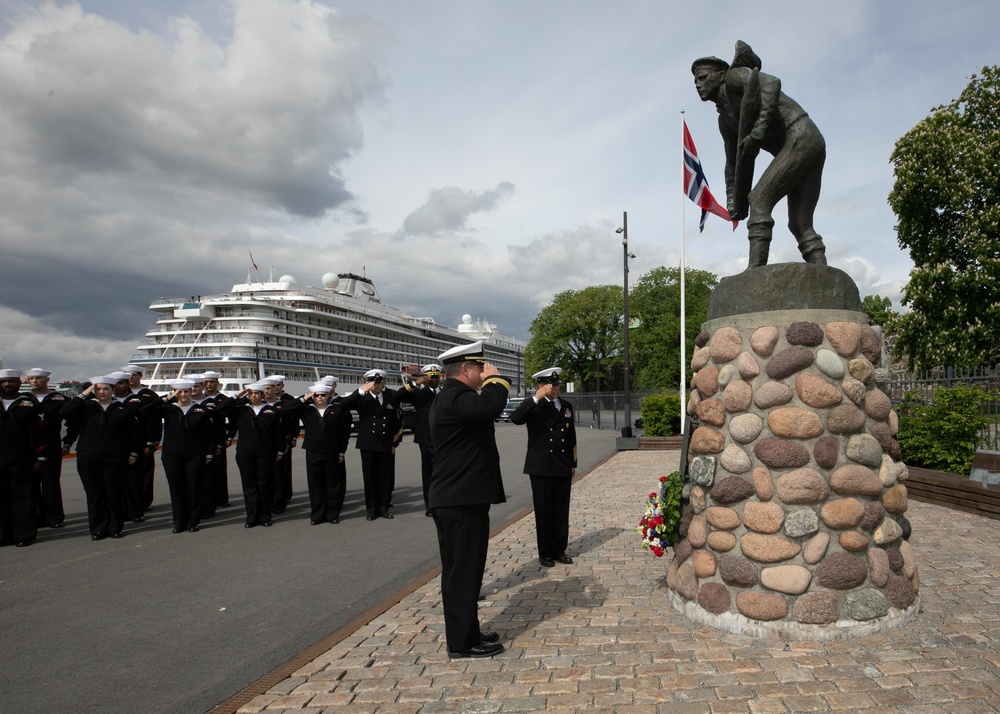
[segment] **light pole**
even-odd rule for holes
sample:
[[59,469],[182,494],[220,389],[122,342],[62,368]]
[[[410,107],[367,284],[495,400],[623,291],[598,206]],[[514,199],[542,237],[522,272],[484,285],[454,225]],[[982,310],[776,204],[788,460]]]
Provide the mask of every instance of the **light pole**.
[[629,257],[636,257],[629,252],[628,243],[627,220],[627,212],[623,212],[623,225],[616,230],[617,234],[622,234],[623,256],[623,319],[624,385],[624,419],[625,425],[622,429],[622,437],[632,437],[632,426],[630,396],[630,361],[629,338],[629,305],[628,301]]

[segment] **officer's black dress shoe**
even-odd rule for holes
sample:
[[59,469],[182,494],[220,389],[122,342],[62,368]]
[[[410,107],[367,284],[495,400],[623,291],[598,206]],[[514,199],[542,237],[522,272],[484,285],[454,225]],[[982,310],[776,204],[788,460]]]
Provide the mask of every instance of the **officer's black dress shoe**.
[[123,537],[124,537],[124,533],[122,531],[118,531],[120,532],[113,533],[109,536],[112,538],[119,539]]
[[552,558],[544,557],[540,557],[539,560],[540,564],[544,567],[554,567],[554,561]]
[[389,511],[386,511],[380,514],[382,518],[389,519],[394,519],[394,515]]
[[64,523],[62,522],[58,522],[60,523],[55,523],[50,525],[51,528],[54,528],[59,529],[64,527]]
[[328,522],[332,524],[339,524],[340,522],[339,517],[333,517],[335,518],[328,519]]
[[141,516],[135,517],[137,518],[132,519],[134,523],[139,523],[144,522],[145,518],[146,517],[139,515]]
[[244,528],[252,528],[256,526],[258,524],[254,523],[252,523],[248,522],[244,524]]
[[183,529],[177,528],[173,528],[172,531],[173,534],[177,534],[183,532]]
[[463,651],[448,651],[448,656],[450,659],[463,658],[477,658],[492,657],[505,651],[505,647],[498,642],[482,642],[478,645]]
[[30,546],[33,542],[33,540],[23,540],[21,541],[17,541],[13,544],[18,548]]
[[193,526],[189,528],[188,531],[194,533],[194,532],[198,532],[200,529],[200,527],[198,526]]
[[96,535],[92,535],[92,541],[98,541],[102,540],[107,537],[107,534],[98,534]]
[[434,512],[432,509],[428,509],[427,511],[426,509],[425,516],[428,517],[432,517],[434,516]]
[[324,521],[314,520],[310,520],[310,525],[314,526],[318,525]]
[[216,507],[230,507],[231,505],[231,503],[227,501],[216,505],[218,506]]
[[499,633],[492,631],[480,631],[480,638],[481,642],[490,643],[499,642]]
[[366,516],[366,520],[371,521],[377,520],[376,519],[380,516],[376,515],[370,514]]
[[563,564],[573,564],[573,559],[564,553],[559,555],[555,556],[555,560]]
[[270,527],[272,524],[273,523],[269,520],[262,523],[262,527]]

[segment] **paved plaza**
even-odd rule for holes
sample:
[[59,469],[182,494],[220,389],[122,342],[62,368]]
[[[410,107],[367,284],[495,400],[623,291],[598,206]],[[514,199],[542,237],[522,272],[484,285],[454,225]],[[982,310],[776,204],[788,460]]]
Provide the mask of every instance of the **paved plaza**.
[[230,710],[246,714],[278,711],[377,713],[596,711],[616,714],[840,711],[938,713],[1000,712],[1000,522],[912,501],[908,513],[919,563],[921,612],[904,627],[861,638],[820,643],[767,640],[713,630],[685,620],[668,605],[665,576],[669,555],[659,559],[643,549],[633,527],[642,514],[645,495],[657,486],[657,477],[677,468],[678,451],[619,452],[574,485],[569,551],[576,564],[542,569],[536,558],[532,515],[525,517],[491,539],[481,613],[484,628],[498,631],[508,651],[492,659],[447,659],[438,578],[432,578],[261,693],[249,691],[227,703]]

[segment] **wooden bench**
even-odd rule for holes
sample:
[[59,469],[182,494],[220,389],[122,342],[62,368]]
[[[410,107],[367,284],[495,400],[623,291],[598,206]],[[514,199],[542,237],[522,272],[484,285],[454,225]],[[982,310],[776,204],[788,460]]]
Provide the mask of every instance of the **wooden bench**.
[[1000,487],[983,485],[971,480],[967,477],[918,467],[908,467],[909,478],[904,482],[909,498],[995,519],[1000,521]]
[[640,436],[638,440],[639,450],[676,450],[682,448],[683,440],[683,436],[675,436],[653,437]]

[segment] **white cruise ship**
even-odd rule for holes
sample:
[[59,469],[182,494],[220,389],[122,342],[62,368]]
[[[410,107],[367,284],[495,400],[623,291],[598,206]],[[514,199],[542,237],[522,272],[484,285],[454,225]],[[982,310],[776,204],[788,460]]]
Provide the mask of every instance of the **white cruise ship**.
[[363,373],[374,367],[388,371],[390,386],[400,386],[403,373],[415,374],[422,365],[436,361],[438,355],[454,345],[483,339],[487,358],[504,375],[513,378],[511,396],[523,396],[523,341],[497,333],[495,325],[464,315],[457,329],[437,324],[430,318],[413,317],[396,308],[382,303],[372,280],[358,275],[328,273],[322,276],[323,289],[300,284],[288,274],[275,281],[237,283],[228,294],[155,300],[149,308],[160,315],[130,360],[146,369],[143,382],[159,393],[169,392],[169,382],[183,375],[213,370],[222,374],[221,389],[231,395],[261,376],[284,374],[286,391],[297,396],[323,376],[334,375],[339,379],[338,392],[344,395],[361,382]]

